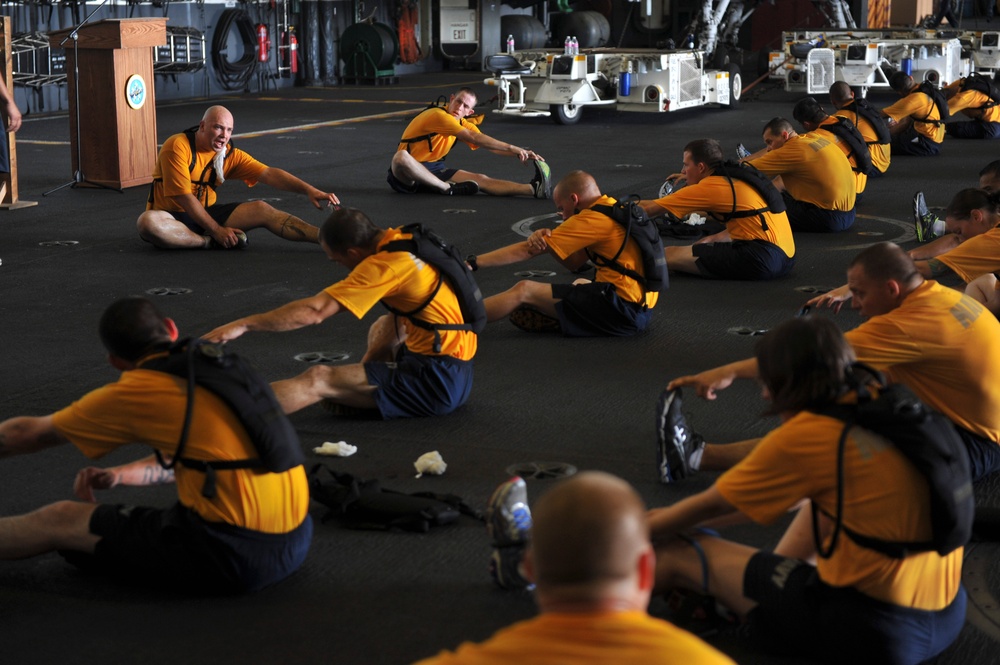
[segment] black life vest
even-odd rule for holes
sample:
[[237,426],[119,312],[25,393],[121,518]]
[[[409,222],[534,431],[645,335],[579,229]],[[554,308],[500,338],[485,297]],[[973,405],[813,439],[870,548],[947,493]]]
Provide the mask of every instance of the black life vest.
[[[191,153],[191,162],[189,166],[189,171],[196,198],[207,207],[207,193],[206,186],[214,191],[217,186],[217,174],[214,167],[214,162],[210,161],[196,179],[194,175],[194,171],[198,158],[195,135],[200,127],[196,126],[183,131],[189,141]],[[156,182],[163,182],[163,177],[154,178],[149,190],[148,203],[152,204],[154,200],[154,187]],[[232,140],[226,145],[226,154],[224,163],[229,161],[234,149]]]
[[[403,137],[398,142],[406,145],[407,152],[411,152],[411,144],[427,141],[428,151],[433,151],[431,139],[438,134],[437,131],[412,137]],[[442,112],[447,113],[447,98],[442,94],[438,99],[420,112],[414,118],[418,117],[424,113],[433,112]],[[470,116],[463,119],[473,124],[478,125],[482,122],[484,116],[480,115]]]
[[[431,293],[421,305],[410,311],[399,310],[382,301],[383,306],[398,316],[404,316],[417,326],[433,332],[435,337],[434,352],[441,353],[440,331],[468,331],[479,334],[484,328],[487,322],[482,293],[459,250],[419,223],[402,226],[400,231],[412,237],[387,242],[380,251],[389,252],[408,252],[437,270],[439,274],[437,283]],[[458,300],[464,322],[455,324],[433,323],[420,319],[417,315],[429,305],[437,295],[444,280],[448,281]]]
[[843,110],[854,112],[855,116],[854,125],[859,125],[859,118],[865,119],[872,127],[876,133],[877,141],[865,142],[869,145],[879,144],[883,145],[891,143],[891,135],[886,116],[882,114],[876,109],[865,99],[857,99],[849,105],[845,106]]
[[[732,210],[727,213],[714,213],[721,216],[724,223],[733,219],[759,216],[763,231],[768,229],[764,212],[781,213],[786,211],[786,206],[784,200],[770,178],[748,163],[742,163],[729,160],[714,165],[712,175],[724,177],[729,182],[733,196]],[[747,210],[737,210],[737,198],[733,180],[741,181],[753,188],[764,200],[766,205],[762,208]]]
[[[156,455],[162,467],[170,470],[178,463],[206,474],[202,494],[208,498],[214,497],[216,490],[216,471],[246,468],[261,468],[274,473],[279,473],[301,465],[305,460],[297,432],[287,417],[268,383],[241,357],[228,351],[221,345],[188,338],[169,345],[166,355],[144,361],[140,368],[176,375],[187,382],[187,408],[179,441],[172,461],[167,464],[157,449]],[[207,389],[222,399],[244,426],[257,452],[258,457],[239,460],[197,460],[184,456],[195,403],[195,385]]]
[[[613,257],[608,258],[587,249],[586,253],[593,263],[601,267],[608,267],[635,280],[647,292],[659,292],[668,288],[668,271],[662,239],[656,225],[647,215],[642,207],[638,205],[638,197],[634,195],[617,201],[612,205],[594,205],[591,209],[612,219],[625,229],[625,236],[622,244]],[[643,263],[643,274],[622,265],[618,260],[631,238],[639,247]]]
[[871,156],[866,143],[859,130],[847,118],[833,116],[837,122],[820,126],[819,128],[828,131],[836,136],[849,147],[849,157],[854,159],[855,165],[851,167],[854,172],[872,176],[877,171],[872,163]]
[[993,107],[1000,103],[1000,85],[997,84],[992,77],[988,77],[981,74],[971,74],[963,80],[961,87],[961,91],[973,90],[982,93],[988,97],[989,101],[975,108],[978,110],[985,110]]
[[936,120],[932,119],[928,116],[923,118],[915,118],[917,121],[939,126],[945,123],[950,118],[950,113],[946,99],[941,90],[929,82],[925,81],[918,86],[918,92],[925,94],[933,101],[939,113],[940,119]]

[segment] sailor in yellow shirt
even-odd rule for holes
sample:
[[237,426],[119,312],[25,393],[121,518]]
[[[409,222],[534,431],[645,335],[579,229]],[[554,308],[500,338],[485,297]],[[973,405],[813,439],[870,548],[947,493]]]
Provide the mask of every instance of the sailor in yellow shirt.
[[453,652],[446,651],[421,661],[417,665],[508,665],[515,662],[527,665],[664,665],[732,665],[733,661],[700,639],[663,620],[647,615],[655,564],[642,499],[626,482],[608,474],[590,471],[563,481],[544,494],[534,505],[531,539],[523,566],[535,583],[535,595],[540,615],[501,630],[482,643],[463,643]]
[[[853,542],[846,530],[889,541],[928,540],[932,521],[926,480],[895,447],[869,431],[851,428],[843,449],[843,478],[849,479],[849,499],[838,505],[838,443],[845,424],[840,419],[812,413],[809,408],[853,399],[855,389],[848,374],[855,355],[834,322],[827,317],[809,316],[788,320],[765,335],[757,345],[756,359],[765,394],[782,423],[761,440],[749,455],[724,474],[709,489],[648,514],[653,540],[657,545],[657,593],[679,588],[709,594],[747,623],[752,641],[761,647],[790,656],[838,664],[852,662],[916,665],[934,657],[956,640],[965,622],[966,594],[961,582],[963,547],[944,555],[928,550],[896,559]],[[802,507],[772,553],[722,539],[698,527],[720,520],[771,524],[806,501],[814,502],[818,512]],[[673,430],[689,430],[678,404],[670,422]],[[834,516],[840,516],[845,528],[834,542]],[[833,548],[828,558],[816,556]]]
[[[602,336],[630,336],[646,330],[659,294],[645,289],[642,283],[626,273],[643,274],[643,255],[635,240],[627,236],[624,228],[608,216],[593,209],[597,205],[612,206],[616,200],[602,194],[593,176],[582,171],[573,171],[566,175],[552,191],[557,211],[564,221],[555,230],[541,229],[533,232],[526,241],[513,244],[470,259],[472,269],[503,266],[526,260],[547,252],[569,270],[575,272],[581,269],[593,255],[597,266],[594,281],[581,278],[570,284],[553,284],[524,280],[508,290],[484,299],[488,320],[492,322],[509,316],[512,323],[524,330],[534,332],[558,332],[575,337]],[[609,259],[616,256],[622,270],[604,263],[600,258]]]
[[782,192],[792,230],[798,232],[837,232],[847,230],[855,221],[856,180],[848,159],[837,145],[826,137],[813,134],[798,134],[785,118],[774,118],[766,124],[762,134],[767,148],[766,153],[746,160],[752,166],[770,176],[781,176],[775,183]]
[[[846,300],[867,319],[845,335],[860,360],[910,388],[918,398],[950,419],[968,451],[974,480],[1000,470],[1000,383],[994,379],[995,368],[1000,361],[1000,322],[970,296],[921,277],[912,259],[894,243],[878,243],[860,252],[847,269],[848,284],[808,301],[809,306],[828,306],[838,313]],[[681,478],[694,469],[729,469],[756,446],[756,439],[727,444],[706,444],[700,440],[689,444],[690,451],[681,453],[675,465]],[[728,387],[735,379],[758,379],[759,367],[752,357],[671,381],[667,389],[691,385],[702,398],[714,399],[718,390]]]
[[[551,197],[550,170],[543,158],[534,152],[493,138],[481,132],[478,126],[484,118],[475,115],[476,95],[471,88],[463,87],[452,95],[444,107],[433,105],[416,116],[405,129],[387,173],[387,182],[394,191],[405,194],[434,193],[449,195],[473,195],[480,191],[497,196],[529,196],[546,199]],[[534,178],[527,184],[492,178],[484,174],[447,167],[445,159],[458,139],[474,150],[484,148],[496,154],[515,157],[523,163],[531,162],[535,171]]]
[[157,157],[146,210],[136,219],[140,238],[160,248],[244,248],[247,244],[246,231],[262,227],[285,239],[317,243],[319,229],[299,218],[274,208],[262,200],[240,203],[217,204],[216,189],[227,180],[242,180],[251,187],[260,182],[278,189],[305,195],[316,208],[340,203],[336,194],[321,191],[284,170],[264,165],[231,143],[234,124],[233,115],[223,106],[212,106],[205,113],[198,127],[172,136],[165,141]]
[[1000,98],[1000,87],[994,78],[979,74],[972,74],[967,77],[961,78],[945,87],[943,91],[948,100],[949,113],[952,117],[961,112],[971,119],[967,121],[948,122],[945,126],[946,135],[956,138],[981,139],[994,139],[1000,137],[1000,107],[997,102]]
[[942,250],[925,259],[917,259],[916,264],[919,272],[926,277],[937,278],[955,274],[967,284],[986,274],[1000,271],[1000,214],[996,211],[1000,201],[1000,192],[988,192],[982,189],[968,188],[957,193],[944,212],[947,234],[935,242]]
[[823,136],[836,143],[848,159],[855,177],[856,189],[856,202],[860,200],[867,184],[868,172],[872,170],[870,154],[859,130],[848,120],[830,116],[814,97],[806,97],[798,101],[793,110],[793,118],[802,125],[805,131]]
[[[312,537],[307,478],[301,463],[277,474],[256,467],[217,469],[214,495],[205,497],[205,471],[185,464],[184,459],[220,463],[244,461],[259,457],[245,421],[217,395],[196,385],[190,425],[180,464],[165,469],[155,455],[109,468],[86,467],[77,474],[73,490],[79,501],[60,501],[23,516],[0,518],[0,559],[19,559],[58,550],[72,563],[118,579],[202,594],[253,591],[282,580],[302,565]],[[118,381],[96,389],[64,409],[44,417],[17,417],[0,423],[2,457],[25,454],[70,442],[89,458],[98,458],[129,444],[146,444],[168,459],[176,455],[188,405],[187,380],[145,366],[166,353],[179,334],[176,325],[145,298],[133,297],[116,301],[102,314],[99,331],[111,365],[122,372]],[[121,486],[143,486],[176,481],[178,499],[174,506],[164,509],[95,503],[95,491]],[[276,443],[300,448],[299,438],[290,436]]]
[[834,116],[847,118],[859,129],[868,147],[872,162],[879,174],[869,174],[873,176],[885,173],[891,162],[891,138],[886,118],[865,99],[856,100],[852,89],[846,82],[837,81],[830,88],[830,101],[837,110]]
[[902,99],[881,111],[891,119],[890,128],[892,135],[892,152],[896,155],[933,156],[938,154],[945,135],[945,129],[940,110],[933,96],[922,90],[920,85],[916,84],[911,76],[899,71],[893,74],[889,80],[890,86]]
[[684,147],[682,175],[687,182],[686,186],[658,200],[641,202],[650,217],[666,212],[680,219],[694,211],[704,211],[727,226],[722,232],[699,240],[692,246],[665,246],[665,255],[670,269],[716,279],[765,280],[785,276],[794,266],[795,246],[783,200],[771,183],[761,176],[759,189],[745,180],[739,180],[740,170],[752,167],[732,164],[724,165],[721,146],[714,139],[697,139]]
[[320,244],[329,259],[351,270],[346,278],[311,297],[293,301],[273,310],[245,317],[219,327],[204,336],[211,341],[228,342],[250,331],[287,331],[318,324],[345,310],[360,319],[381,300],[393,313],[378,318],[368,333],[368,349],[360,363],[341,366],[315,366],[295,377],[271,384],[286,413],[291,413],[321,401],[335,412],[349,414],[358,410],[374,410],[384,419],[448,414],[466,402],[471,391],[477,335],[469,329],[431,329],[412,323],[411,316],[430,326],[462,326],[465,322],[455,290],[436,268],[406,251],[383,251],[388,242],[405,237],[399,229],[378,229],[361,210],[345,208],[334,211],[320,229]]

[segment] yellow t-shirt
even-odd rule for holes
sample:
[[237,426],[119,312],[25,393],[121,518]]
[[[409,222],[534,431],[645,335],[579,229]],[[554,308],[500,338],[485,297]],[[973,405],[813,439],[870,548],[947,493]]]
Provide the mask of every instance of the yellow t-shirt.
[[884,372],[892,381],[905,384],[923,401],[958,425],[987,439],[1000,443],[1000,384],[995,379],[996,368],[1000,366],[1000,322],[979,303],[958,291],[928,280],[905,298],[899,307],[885,314],[873,317],[845,335],[860,361]]
[[822,209],[847,212],[854,209],[856,197],[856,181],[850,163],[837,145],[824,136],[806,132],[791,138],[782,146],[748,163],[769,176],[781,176],[786,190],[796,200],[811,203]]
[[524,661],[539,665],[734,665],[732,660],[695,636],[667,622],[639,611],[566,613],[547,613],[502,629],[483,643],[464,643],[453,652],[445,651],[435,656],[420,661],[415,665],[507,665]]
[[[175,453],[186,413],[186,381],[176,376],[141,368],[122,372],[118,381],[95,390],[53,415],[54,428],[90,458],[98,458],[126,444],[135,443],[147,444],[167,455]],[[276,534],[287,533],[299,526],[306,517],[309,505],[309,490],[304,468],[300,466],[281,473],[272,473],[257,469],[217,470],[217,495],[211,499],[201,496],[205,475],[178,463],[174,470],[179,501],[208,522],[224,523],[261,532]],[[257,453],[242,424],[219,397],[197,386],[190,434],[183,455],[192,459],[222,461],[255,458]]]
[[[607,216],[589,208],[580,211],[560,224],[547,239],[547,244],[561,260],[585,248],[608,259],[615,257],[626,238],[626,231],[622,226]],[[609,283],[613,285],[619,297],[628,302],[644,303],[652,310],[658,299],[658,292],[643,293],[643,288],[637,281],[609,267],[599,267],[596,272],[595,281]],[[643,262],[640,248],[634,240],[628,239],[625,249],[616,260],[626,268],[643,275]],[[613,206],[616,199],[603,195],[594,205]]]
[[935,121],[940,121],[940,114],[936,105],[931,97],[914,88],[909,94],[890,106],[883,109],[883,113],[897,121],[907,117],[912,117],[915,131],[936,143],[943,142],[945,132],[944,123],[935,124],[920,119],[924,118]]
[[[456,141],[456,134],[465,129],[481,133],[476,123],[467,118],[457,119],[442,108],[429,108],[417,115],[409,124],[401,137],[407,140],[427,136],[428,138],[410,142],[400,142],[396,150],[408,150],[418,162],[432,162],[444,159]],[[478,147],[470,143],[465,143],[475,151]]]
[[873,164],[881,173],[885,173],[890,164],[891,156],[891,143],[879,144],[877,132],[870,122],[850,107],[846,107],[837,111],[833,114],[838,117],[844,117],[853,123],[860,131],[868,146]]
[[[353,269],[347,278],[327,288],[325,292],[358,318],[362,318],[370,309],[383,300],[395,309],[405,312],[414,311],[426,302],[442,279],[440,288],[431,302],[413,316],[432,324],[460,324],[464,322],[459,301],[448,281],[442,278],[438,270],[409,253],[376,251]],[[477,351],[477,335],[469,331],[440,331],[441,353],[433,351],[435,337],[433,332],[414,325],[405,316],[403,320],[407,332],[406,347],[411,352],[424,355],[447,355],[462,360],[471,360]],[[378,245],[379,250],[393,240],[411,237],[397,229],[388,229]]]
[[956,247],[935,258],[947,266],[967,283],[985,274],[1000,270],[1000,227],[995,227],[984,233],[970,238],[964,241]]
[[[803,499],[812,499],[827,516],[837,515],[837,443],[845,423],[836,419],[801,411],[762,439],[748,457],[718,478],[715,486],[727,501],[758,523],[773,523]],[[855,532],[889,540],[927,540],[931,534],[929,499],[925,478],[890,443],[868,431],[854,427],[845,444],[844,467],[845,488],[842,515],[843,525]],[[856,544],[842,532],[831,558],[816,561],[819,578],[833,587],[852,587],[870,597],[898,606],[937,611],[949,605],[960,589],[963,549],[959,548],[943,557],[931,551],[896,559]]]
[[[750,184],[734,179],[730,179],[720,175],[710,175],[693,185],[688,185],[665,197],[654,202],[679,218],[696,211],[703,211],[725,215],[733,212],[734,192],[737,212],[766,208],[766,201]],[[777,246],[790,258],[794,256],[795,250],[793,235],[786,212],[774,213],[769,211],[762,214],[767,230],[762,227],[761,215],[734,218],[726,223],[726,228],[732,240],[764,240]]]
[[[213,151],[198,152],[193,170],[191,166],[192,154],[190,141],[185,133],[170,136],[162,146],[154,166],[152,190],[153,200],[147,203],[147,210],[162,210],[170,212],[184,212],[183,208],[174,201],[172,197],[192,193],[206,208],[216,203],[216,194],[214,189],[197,181],[206,182],[212,171],[215,155]],[[243,180],[249,186],[254,186],[261,173],[269,168],[245,152],[230,145],[224,168],[225,180]]]

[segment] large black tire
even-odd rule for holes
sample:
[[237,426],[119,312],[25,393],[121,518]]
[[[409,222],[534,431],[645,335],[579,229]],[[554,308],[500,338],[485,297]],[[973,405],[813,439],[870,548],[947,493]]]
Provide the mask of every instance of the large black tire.
[[711,62],[712,69],[726,69],[731,61],[731,57],[729,51],[725,46],[718,44],[712,57]]
[[739,66],[734,63],[730,63],[727,68],[729,73],[729,85],[730,99],[729,108],[735,108],[739,105],[742,94],[742,76]]
[[757,76],[763,76],[770,73],[770,58],[769,53],[766,49],[760,51],[757,56]]
[[553,120],[558,124],[563,125],[569,125],[576,124],[581,119],[582,115],[583,107],[575,104],[555,105],[555,104],[550,106],[550,108]]

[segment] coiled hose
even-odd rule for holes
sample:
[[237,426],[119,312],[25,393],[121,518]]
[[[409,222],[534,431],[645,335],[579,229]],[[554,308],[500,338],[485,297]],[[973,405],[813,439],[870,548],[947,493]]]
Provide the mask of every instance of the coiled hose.
[[[245,11],[241,9],[226,9],[220,15],[212,41],[212,59],[216,75],[222,87],[226,90],[243,90],[255,71],[257,63],[257,42],[254,27]],[[243,53],[239,60],[234,61],[228,60],[226,52],[230,33],[235,25],[242,40]]]

